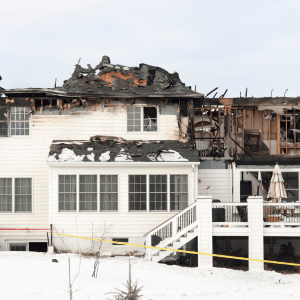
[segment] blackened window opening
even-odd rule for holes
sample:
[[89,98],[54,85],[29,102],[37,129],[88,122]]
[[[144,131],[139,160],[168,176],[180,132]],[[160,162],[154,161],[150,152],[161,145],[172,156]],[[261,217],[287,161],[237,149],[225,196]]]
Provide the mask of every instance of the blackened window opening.
[[154,107],[144,107],[144,131],[157,131],[157,109]]

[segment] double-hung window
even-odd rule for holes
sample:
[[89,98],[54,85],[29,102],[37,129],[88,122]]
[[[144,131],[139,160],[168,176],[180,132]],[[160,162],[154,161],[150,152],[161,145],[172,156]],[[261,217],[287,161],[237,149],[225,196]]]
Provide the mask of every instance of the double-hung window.
[[149,195],[150,201],[150,211],[158,211],[162,210],[166,211],[167,209],[167,175],[149,175],[150,187]]
[[96,211],[104,212],[111,211],[113,212],[118,211],[118,175],[59,175],[58,204],[60,212],[98,212]]
[[13,107],[9,108],[0,108],[0,137],[17,136],[29,136],[30,131],[29,108],[30,107]]
[[32,178],[0,178],[0,212],[5,212],[10,213],[14,212],[19,213],[28,212],[32,212]]
[[117,211],[118,209],[118,176],[116,175],[100,175],[100,210],[103,211]]
[[7,137],[8,135],[8,109],[6,108],[0,108],[0,137]]
[[97,211],[97,175],[80,175],[79,178],[79,207],[80,211]]
[[147,184],[146,175],[129,175],[129,210],[134,211],[146,211],[147,209]]
[[157,131],[157,108],[155,107],[138,107],[132,106],[134,107],[127,107],[127,131]]
[[76,211],[76,194],[76,175],[59,175],[59,211]]
[[[128,179],[129,181],[129,191],[128,195],[129,203],[129,211],[151,211],[149,212],[158,211],[175,211],[182,210],[188,206],[188,175],[154,175],[129,175]],[[149,192],[147,187],[149,184]]]

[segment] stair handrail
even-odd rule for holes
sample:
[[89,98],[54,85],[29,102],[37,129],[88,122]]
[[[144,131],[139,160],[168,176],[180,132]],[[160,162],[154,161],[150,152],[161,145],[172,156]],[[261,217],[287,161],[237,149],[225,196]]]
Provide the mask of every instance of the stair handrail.
[[[176,235],[171,237],[170,239],[162,241],[159,245],[156,245],[156,247],[163,248],[168,248],[167,245],[175,241],[180,238],[183,234],[185,234],[189,231],[197,226],[197,222],[193,222],[195,223],[192,223],[183,229],[179,232],[176,233]],[[151,255],[155,254],[160,251],[162,250],[158,249],[151,249]]]
[[176,218],[180,217],[182,215],[193,207],[197,205],[197,204],[196,200],[195,202],[191,204],[183,210],[180,212],[179,212],[162,223],[156,227],[145,234],[143,236],[145,237],[149,235],[150,233],[151,235],[155,232],[161,229],[165,226],[172,222],[173,219]]

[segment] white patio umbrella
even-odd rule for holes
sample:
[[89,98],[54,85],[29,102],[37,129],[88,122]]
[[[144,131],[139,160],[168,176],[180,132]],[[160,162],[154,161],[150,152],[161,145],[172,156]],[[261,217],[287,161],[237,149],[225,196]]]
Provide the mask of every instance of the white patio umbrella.
[[270,183],[270,187],[269,188],[267,197],[272,199],[273,202],[281,202],[282,197],[283,198],[287,198],[287,195],[284,186],[284,181],[278,164],[276,164],[273,173]]

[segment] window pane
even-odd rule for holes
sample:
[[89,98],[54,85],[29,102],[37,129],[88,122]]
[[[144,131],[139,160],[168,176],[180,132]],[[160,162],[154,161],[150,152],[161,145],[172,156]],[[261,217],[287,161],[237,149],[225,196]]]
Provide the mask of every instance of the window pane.
[[141,131],[141,107],[127,107],[127,131]]
[[80,211],[97,211],[97,175],[80,175],[79,178],[79,207]]
[[150,191],[149,195],[150,201],[150,210],[153,211],[157,211],[166,210],[167,208],[167,175],[151,175],[149,176],[150,182],[154,182],[150,186]]
[[129,175],[129,210],[134,211],[146,211],[147,187],[146,179],[146,175]]
[[118,209],[118,176],[116,175],[101,175],[100,178],[100,210],[103,211],[117,211]]
[[76,211],[76,175],[59,175],[59,206],[59,211]]
[[170,202],[171,210],[182,210],[188,206],[188,176],[186,175],[170,175]]
[[16,107],[11,109],[10,119],[11,121],[11,135],[29,135],[29,108],[27,107]]
[[157,109],[154,107],[144,107],[144,118],[143,116],[144,124],[144,131],[157,131]]

